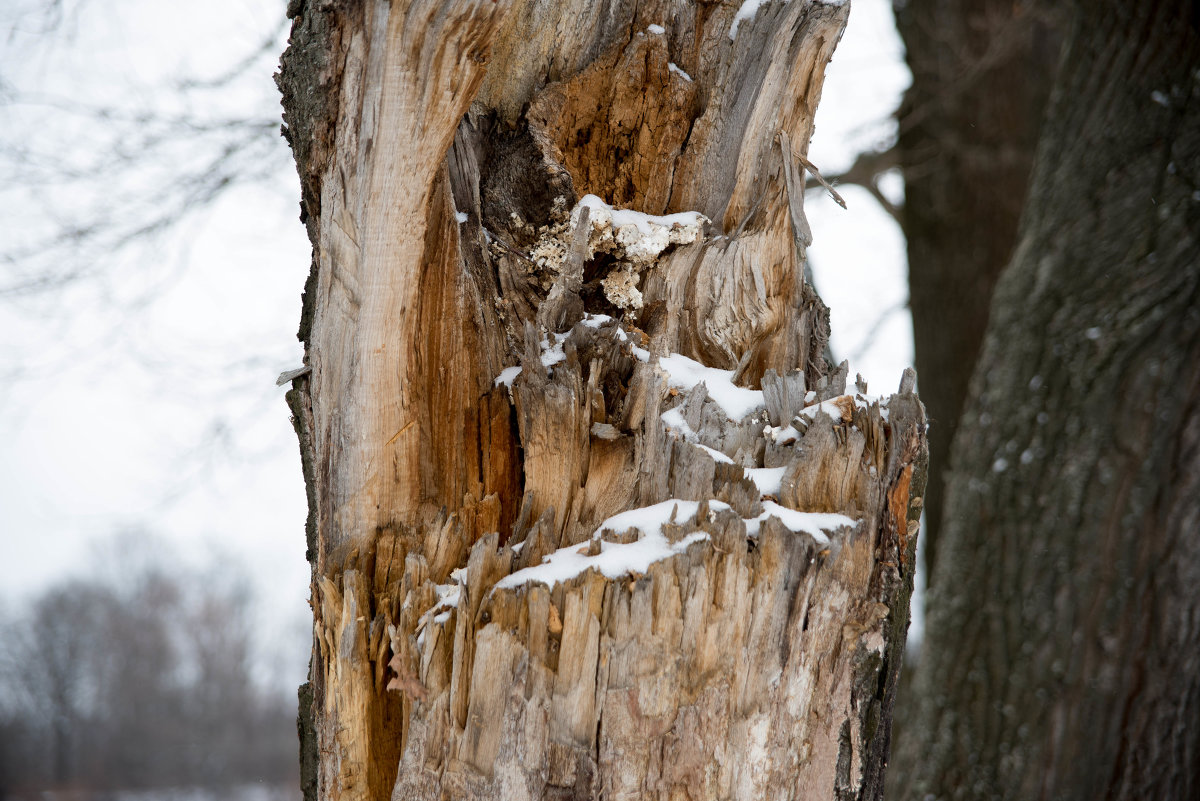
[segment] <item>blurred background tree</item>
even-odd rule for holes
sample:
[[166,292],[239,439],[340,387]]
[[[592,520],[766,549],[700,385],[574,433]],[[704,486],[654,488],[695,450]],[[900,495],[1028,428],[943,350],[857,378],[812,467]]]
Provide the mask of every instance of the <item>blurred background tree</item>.
[[907,249],[915,350],[921,395],[932,421],[929,439],[934,475],[927,488],[925,521],[920,539],[928,578],[934,576],[948,456],[988,318],[994,284],[1011,257],[1045,107],[1058,64],[1062,24],[1048,3],[1031,0],[985,0],[981,2],[946,2],[942,0],[906,0],[896,3],[896,19],[913,79],[897,114],[899,123],[895,158],[905,179],[905,200],[901,217]]
[[[192,8],[130,0],[103,4],[76,0],[15,0],[0,5],[0,172],[0,211],[0,387],[0,562],[6,566],[0,709],[0,790],[115,793],[140,788],[210,787],[210,797],[238,798],[251,788],[296,787],[295,687],[302,681],[308,650],[303,496],[293,434],[272,379],[298,359],[294,319],[307,262],[302,228],[296,224],[297,183],[279,130],[278,95],[271,79],[286,37],[282,3],[223,0]],[[126,527],[154,529],[160,538],[123,538],[98,559],[88,544]]]
[[[913,690],[901,701],[903,726],[889,778],[898,798],[1192,798],[1200,791],[1200,600],[1200,321],[1200,23],[1194,2],[1161,0],[1133,5],[1115,2],[1049,2],[1064,40],[1012,256],[997,280],[986,329],[944,475],[948,476],[932,574],[927,632]],[[950,207],[983,205],[974,196],[1007,186],[980,183],[949,195]],[[981,104],[1006,95],[982,82]],[[1036,25],[1023,35],[1036,46]]]
[[[293,691],[268,672],[255,669],[259,650],[248,622],[256,609],[249,579],[225,557],[199,567],[184,567],[167,546],[145,534],[120,536],[101,569],[87,576],[62,580],[36,595],[27,609],[13,609],[0,623],[4,648],[0,656],[0,792],[24,793],[47,787],[84,789],[93,791],[189,787],[209,788],[229,797],[246,784],[262,784],[279,794],[298,786]],[[137,565],[121,557],[131,549],[154,554]]]
[[[303,525],[303,491],[295,477],[295,440],[272,379],[300,359],[293,320],[308,261],[302,227],[295,224],[298,184],[279,130],[278,94],[271,79],[286,37],[282,2],[222,0],[189,10],[185,25],[176,6],[132,0],[100,4],[78,0],[14,0],[0,5],[0,115],[0,207],[5,235],[0,238],[0,424],[0,500],[7,536],[0,538],[0,559],[25,566],[4,589],[28,592],[78,564],[87,541],[119,527],[148,525],[179,543],[218,542],[249,561],[271,560],[281,579],[262,589],[267,606],[297,608],[303,601],[308,572],[294,532]],[[27,533],[54,530],[56,549]]]

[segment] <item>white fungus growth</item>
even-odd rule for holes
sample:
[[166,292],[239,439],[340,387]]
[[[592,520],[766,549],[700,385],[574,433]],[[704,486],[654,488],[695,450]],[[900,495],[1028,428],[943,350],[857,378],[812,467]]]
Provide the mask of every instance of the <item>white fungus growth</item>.
[[639,277],[629,265],[623,265],[610,273],[600,282],[606,298],[617,307],[624,310],[640,310],[643,306],[643,297],[637,286]]
[[[642,309],[643,299],[638,287],[640,271],[650,266],[669,246],[692,243],[701,237],[703,226],[709,220],[698,212],[692,211],[659,216],[626,209],[616,209],[590,193],[581,198],[570,214],[569,230],[573,231],[579,224],[583,208],[588,209],[590,230],[588,243],[591,254],[599,252],[613,254],[618,264],[601,282],[606,298],[617,307],[626,310]],[[542,253],[546,256],[539,264],[562,263],[566,253],[565,237],[557,230],[535,249],[535,262]]]

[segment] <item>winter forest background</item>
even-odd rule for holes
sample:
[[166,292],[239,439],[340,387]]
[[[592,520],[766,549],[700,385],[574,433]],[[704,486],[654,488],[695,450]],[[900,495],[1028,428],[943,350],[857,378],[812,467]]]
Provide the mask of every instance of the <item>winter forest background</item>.
[[[311,637],[304,541],[305,500],[296,441],[275,375],[301,365],[295,334],[310,251],[297,209],[299,194],[293,158],[279,132],[279,95],[272,78],[289,32],[281,0],[222,0],[186,6],[143,0],[6,0],[0,13],[0,478],[0,800],[54,789],[60,798],[298,798],[294,692],[305,676]],[[931,411],[934,469],[944,468],[997,274],[1008,260],[1063,26],[1038,3],[980,3],[982,17],[949,12],[934,25],[912,13],[901,21],[909,47],[931,46],[917,73],[930,80],[901,101],[912,77],[889,0],[854,0],[849,26],[829,69],[808,158],[828,176],[840,176],[844,211],[818,186],[805,200],[816,240],[809,252],[816,287],[832,311],[832,351],[879,390],[896,387],[903,368],[914,362],[913,310],[918,314],[917,346],[939,369],[921,371],[922,394]],[[1120,649],[1125,633],[1102,630],[1148,582],[1176,586],[1139,568],[1115,578],[1047,535],[1036,547],[1053,586],[1002,622],[1019,642],[1026,631],[1057,624],[1071,641],[1075,601],[1095,577],[1123,588],[1096,605],[1099,651]],[[1059,421],[1030,404],[1023,429],[988,453],[969,490],[982,494],[1052,459],[1056,441],[1023,433]],[[1117,348],[1121,319],[1070,320],[1069,347]],[[1166,298],[1189,299],[1196,292],[1194,235],[1158,243],[1163,259],[1192,260]],[[1192,84],[1168,82],[1145,94],[1150,114],[1194,104],[1199,72],[1187,72]],[[1069,661],[1046,679],[1029,669],[1028,686],[1060,688],[1093,687],[1088,668]],[[1121,470],[1101,437],[1092,456],[1074,456],[1099,486]],[[1194,307],[1162,365],[1185,365],[1196,340]],[[1108,412],[1090,409],[1062,423],[1076,441],[1090,443],[1088,425]],[[922,603],[917,602],[909,642],[914,665],[923,636]],[[1035,507],[1035,480],[1023,478],[1012,505]],[[1128,516],[1105,543],[1123,559],[1121,534],[1140,530]],[[1032,397],[1066,371],[1046,371],[1024,381]],[[1197,753],[1193,723],[1181,725],[1179,754]],[[1166,401],[1156,407],[1165,431],[1185,414]],[[919,251],[923,273],[909,276],[900,217],[906,220],[908,256]],[[1171,463],[1181,487],[1194,480],[1186,453]],[[1158,340],[1139,330],[1131,342],[1158,359]],[[1165,171],[1190,181],[1198,155]],[[1012,581],[1045,587],[1032,567]],[[932,482],[926,508],[940,509],[940,484]],[[999,716],[1036,713],[995,701]],[[1074,504],[1105,495],[1089,483]],[[1118,453],[1139,454],[1140,441],[1129,440]],[[1072,385],[1069,398],[1085,398],[1091,388]],[[1083,513],[1059,526],[1092,525]],[[1144,612],[1148,633],[1156,622],[1156,608]],[[987,428],[986,408],[972,423]]]

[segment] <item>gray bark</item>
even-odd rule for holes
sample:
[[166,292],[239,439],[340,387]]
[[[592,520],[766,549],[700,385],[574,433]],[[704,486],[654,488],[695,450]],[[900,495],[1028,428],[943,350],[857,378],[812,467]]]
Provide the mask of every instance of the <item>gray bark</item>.
[[1200,100],[1200,40],[1194,3],[1161,0],[1145,3],[1098,2],[1078,5],[1039,149],[1018,247],[997,288],[989,327],[962,424],[954,441],[941,550],[929,602],[928,631],[915,691],[919,707],[896,754],[891,778],[898,798],[1195,798],[1200,790],[1200,557]]
[[935,572],[949,452],[983,337],[995,282],[1012,255],[1043,114],[1059,59],[1061,36],[1049,3],[1005,0],[908,0],[896,4],[896,16],[913,80],[899,112],[898,160],[906,182],[902,220],[907,248],[916,366],[921,378],[921,394],[931,419],[929,438],[931,470],[921,551],[929,577]]

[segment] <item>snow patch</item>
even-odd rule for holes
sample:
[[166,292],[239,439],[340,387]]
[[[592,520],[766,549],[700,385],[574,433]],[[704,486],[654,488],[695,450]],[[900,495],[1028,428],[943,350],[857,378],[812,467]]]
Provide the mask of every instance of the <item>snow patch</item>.
[[[540,359],[544,367],[548,369],[564,361],[566,357],[563,344],[569,335],[570,331],[562,333],[555,333],[551,337],[543,336],[540,343]],[[503,369],[494,380],[494,387],[504,385],[511,390],[513,382],[522,370],[522,366],[511,366]],[[607,315],[599,314],[588,314],[577,324],[596,329],[606,323],[611,322],[613,318]],[[627,338],[623,331],[618,330],[618,336],[623,342]]]
[[590,328],[598,329],[604,324],[612,321],[614,319],[611,316],[603,314],[586,314],[585,319],[578,323]]
[[771,501],[762,501],[764,512],[756,518],[746,520],[747,532],[748,536],[757,536],[764,521],[771,517],[776,517],[790,531],[809,534],[821,545],[827,545],[831,542],[827,533],[845,527],[854,528],[859,523],[846,515],[831,513],[798,512]]
[[775,427],[769,425],[764,427],[763,432],[764,437],[780,445],[784,445],[793,443],[801,437],[801,432],[792,425]]
[[[734,17],[728,35],[731,41],[736,39],[738,29],[741,22],[753,19],[762,5],[769,0],[744,0]],[[849,0],[811,0],[816,4],[833,7],[839,7],[845,5]],[[784,5],[791,0],[783,0]]]
[[781,490],[781,484],[783,476],[786,470],[786,466],[770,468],[748,468],[744,470],[745,475],[755,484],[761,494],[778,496]]
[[692,77],[686,72],[677,66],[674,62],[669,62],[668,67],[669,71],[677,74],[685,80],[692,83]]
[[554,334],[555,341],[552,345],[546,337],[541,341],[542,349],[540,360],[544,367],[550,368],[559,363],[565,361],[566,357],[564,349],[562,344],[568,334]]
[[839,396],[804,408],[800,411],[798,416],[804,416],[814,421],[819,414],[824,414],[835,420],[841,420],[843,417],[843,407],[844,401],[839,402],[843,396]]
[[678,406],[670,409],[662,413],[660,417],[667,429],[676,434],[687,442],[696,443],[698,436],[682,416],[681,410]]
[[456,212],[456,219],[459,224],[465,223],[468,219],[468,215],[464,212]]
[[[669,386],[688,392],[698,384],[704,383],[709,397],[723,409],[730,420],[737,422],[765,405],[762,390],[751,390],[735,385],[732,380],[734,371],[708,367],[683,355],[673,353],[659,359],[659,366],[667,373]],[[634,354],[640,361],[650,362],[650,351],[634,346]]]
[[728,36],[731,41],[736,39],[738,29],[742,21],[751,20],[756,16],[760,6],[767,0],[745,0],[736,12],[731,25]]
[[866,411],[872,404],[880,403],[880,413],[883,420],[887,421],[889,412],[887,407],[878,396],[870,395],[858,392],[831,398],[820,403],[807,406],[798,413],[814,421],[819,414],[825,414],[835,420],[844,420],[853,406]]
[[418,642],[419,646],[423,644],[424,629],[431,621],[436,624],[445,624],[449,619],[451,610],[457,608],[462,598],[462,589],[466,581],[466,568],[462,567],[453,571],[450,576],[451,583],[435,585],[435,590],[438,596],[438,601],[422,615],[418,622],[417,628],[420,633]]
[[593,252],[609,248],[620,258],[636,264],[649,264],[671,244],[688,244],[700,238],[703,224],[709,219],[695,210],[658,216],[627,209],[617,209],[605,203],[597,196],[589,194],[579,200],[571,215],[572,226],[578,224],[580,210],[585,207],[589,209],[589,219],[593,229],[590,238]]
[[696,447],[697,447],[708,453],[716,462],[720,463],[735,464],[734,460],[722,452],[700,443],[694,443]]
[[[565,360],[566,356],[562,344],[568,334],[554,334],[554,343],[550,342],[549,338],[543,337],[541,343],[541,352],[540,359],[544,367],[548,369]],[[494,380],[494,387],[503,385],[511,390],[513,382],[522,371],[522,367],[518,365],[504,368]]]
[[[540,565],[525,568],[501,579],[494,587],[501,589],[512,588],[531,583],[541,583],[551,587],[594,569],[611,580],[632,573],[646,573],[651,564],[684,552],[694,543],[709,539],[707,532],[694,532],[671,544],[661,532],[665,524],[672,522],[681,524],[694,518],[700,508],[700,502],[672,499],[654,505],[626,511],[606,519],[597,529],[590,540],[560,549],[546,556]],[[831,543],[827,532],[858,526],[856,521],[842,514],[797,512],[770,501],[763,501],[764,512],[757,517],[743,520],[749,537],[758,537],[763,522],[772,516],[790,531],[807,534],[822,546]],[[642,534],[638,540],[628,543],[612,542],[601,539],[601,534],[608,529],[618,535],[635,529]],[[731,510],[730,505],[711,499],[708,503],[710,520],[716,512]],[[586,552],[597,542],[601,552],[589,556]]]
[[[650,506],[630,510],[608,518],[597,529],[590,541],[560,549],[545,557],[543,564],[522,569],[500,580],[495,586],[502,589],[533,582],[542,583],[552,587],[560,582],[569,580],[593,568],[613,580],[628,573],[645,573],[653,563],[684,552],[693,543],[708,539],[706,532],[695,532],[674,543],[668,542],[661,530],[669,522],[682,523],[693,518],[699,509],[699,502],[673,499]],[[605,529],[621,534],[636,528],[643,535],[637,541],[628,543],[609,542],[599,539]],[[718,501],[709,501],[710,514],[731,507]],[[586,552],[594,541],[599,541],[600,553],[589,557]]]
[[503,385],[511,390],[513,382],[523,369],[519,366],[511,366],[501,371],[494,381],[494,386],[499,386]]
[[652,34],[658,35],[662,35],[666,32],[664,27],[660,25],[656,24],[652,24],[647,27],[647,31]]

